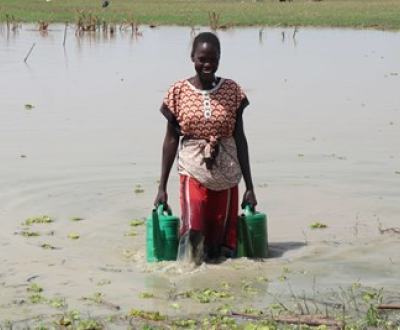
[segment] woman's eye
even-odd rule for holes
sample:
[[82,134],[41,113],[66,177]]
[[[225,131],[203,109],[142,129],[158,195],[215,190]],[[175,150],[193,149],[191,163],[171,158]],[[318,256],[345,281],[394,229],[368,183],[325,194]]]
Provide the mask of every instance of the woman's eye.
[[216,58],[206,58],[201,57],[197,59],[199,60],[198,61],[201,63],[210,63],[214,64],[218,62],[218,59]]

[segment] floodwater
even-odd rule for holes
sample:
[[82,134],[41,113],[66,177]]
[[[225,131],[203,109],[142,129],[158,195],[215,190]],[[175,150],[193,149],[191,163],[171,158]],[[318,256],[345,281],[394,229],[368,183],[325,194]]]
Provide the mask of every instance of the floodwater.
[[[113,35],[100,33],[77,36],[72,28],[68,29],[64,45],[64,25],[51,25],[45,36],[36,30],[36,26],[25,25],[13,33],[0,26],[0,220],[2,228],[0,232],[0,319],[24,320],[47,309],[27,304],[27,279],[43,285],[46,297],[65,297],[70,308],[85,306],[94,315],[104,315],[108,311],[80,299],[100,291],[124,311],[130,308],[158,309],[171,314],[189,314],[194,304],[199,312],[210,307],[182,301],[180,310],[172,309],[165,293],[171,288],[216,287],[223,280],[240,290],[242,284],[264,276],[270,281],[260,290],[265,294],[246,295],[234,303],[240,308],[264,308],[278,292],[283,297],[348,286],[357,281],[367,286],[397,291],[400,277],[400,241],[395,229],[400,225],[400,32],[302,28],[293,36],[293,28],[237,28],[218,32],[222,45],[222,57],[218,75],[236,80],[244,89],[251,103],[244,116],[246,134],[248,138],[253,178],[259,203],[258,210],[267,214],[270,258],[262,263],[246,260],[235,260],[216,265],[205,265],[194,269],[174,263],[147,264],[145,260],[145,227],[130,227],[130,220],[147,217],[151,211],[160,171],[161,146],[166,124],[158,110],[168,86],[174,81],[194,75],[190,59],[191,29],[184,27],[140,27],[141,36],[119,30]],[[20,236],[25,219],[45,214],[55,218],[54,223],[35,226],[42,234],[37,237]],[[172,208],[179,216],[178,181],[174,167],[170,177],[169,196]],[[155,292],[156,299],[138,298],[142,291]],[[310,229],[312,221],[328,225],[325,229]],[[41,244],[51,244],[55,250],[42,250]],[[70,233],[80,234],[79,240],[67,238]],[[138,236],[126,235],[136,229]],[[70,221],[79,216],[83,221]]]

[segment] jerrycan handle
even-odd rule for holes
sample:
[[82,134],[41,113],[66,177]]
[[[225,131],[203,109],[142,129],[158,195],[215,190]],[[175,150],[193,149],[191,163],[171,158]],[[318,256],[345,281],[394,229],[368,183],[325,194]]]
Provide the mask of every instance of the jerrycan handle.
[[[244,229],[247,241],[247,256],[249,257],[253,257],[254,255],[254,248],[252,242],[252,236],[248,227],[248,225],[246,221],[245,220]],[[244,210],[244,214],[246,217],[249,216],[253,215],[255,211],[255,208],[253,208],[248,204],[246,204]]]
[[162,261],[163,243],[162,236],[160,228],[159,219],[159,215],[158,210],[154,209],[153,208],[152,215],[152,226],[153,244],[154,254],[156,258],[157,261]]
[[253,215],[255,212],[255,208],[251,207],[251,205],[247,204],[246,204],[244,208],[244,213],[246,216]]
[[159,204],[157,210],[158,214],[161,215],[165,212],[169,215],[172,215],[172,211],[169,205],[168,204],[165,208],[164,204]]

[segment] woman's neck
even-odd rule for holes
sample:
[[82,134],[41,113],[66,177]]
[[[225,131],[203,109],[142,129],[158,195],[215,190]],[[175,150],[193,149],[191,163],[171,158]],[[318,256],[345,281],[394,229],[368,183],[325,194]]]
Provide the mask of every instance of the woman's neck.
[[201,80],[198,76],[193,76],[195,77],[189,78],[189,82],[196,88],[200,90],[210,90],[214,88],[218,83],[220,78],[216,77],[214,77],[214,80],[210,81],[205,81]]

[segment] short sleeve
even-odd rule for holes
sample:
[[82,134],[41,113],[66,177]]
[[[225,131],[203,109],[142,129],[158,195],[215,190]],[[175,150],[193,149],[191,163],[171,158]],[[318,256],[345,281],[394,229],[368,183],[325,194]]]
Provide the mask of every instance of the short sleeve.
[[244,110],[250,103],[244,91],[240,85],[237,85],[238,91],[237,89],[238,95],[238,100],[237,115],[242,115]]
[[169,123],[173,125],[176,131],[179,135],[181,134],[179,124],[177,120],[178,106],[179,91],[179,87],[175,86],[178,84],[172,84],[166,93],[164,98],[163,103],[160,109],[161,113],[162,113]]
[[172,84],[165,95],[163,103],[174,116],[177,117],[178,111],[178,104],[181,86],[180,81],[176,83]]

